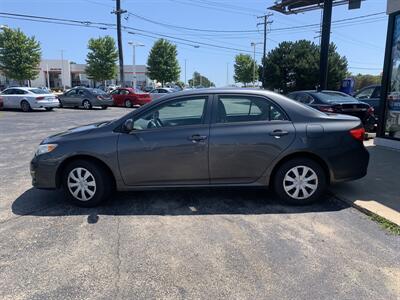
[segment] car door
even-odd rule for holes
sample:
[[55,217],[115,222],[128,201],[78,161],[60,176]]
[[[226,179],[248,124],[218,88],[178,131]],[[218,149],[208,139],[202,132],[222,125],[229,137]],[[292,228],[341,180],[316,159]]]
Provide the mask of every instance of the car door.
[[72,89],[67,92],[61,97],[62,104],[65,106],[74,106],[76,101],[76,95],[77,89]]
[[1,96],[3,99],[3,108],[12,108],[11,103],[9,96],[12,92],[13,93],[12,89],[7,89],[2,92]]
[[188,185],[197,184],[201,185],[209,183],[208,156],[209,118],[210,101],[208,95],[196,95],[196,96],[176,98],[149,108],[133,119],[135,128],[129,133],[121,133],[118,140],[118,155],[120,171],[125,184],[132,186],[141,186]]
[[255,181],[261,177],[267,168],[280,153],[290,146],[295,136],[295,128],[284,112],[278,105],[266,98],[258,96],[234,95],[218,95],[214,101],[212,111],[214,112],[210,129],[209,154],[210,184],[225,184],[250,183]]
[[111,92],[112,99],[113,97],[114,104],[118,106],[124,104],[121,101],[120,92],[121,90],[119,89],[117,89]]
[[20,104],[23,97],[23,91],[17,88],[12,88],[7,97],[8,98],[9,108],[20,108],[21,106]]

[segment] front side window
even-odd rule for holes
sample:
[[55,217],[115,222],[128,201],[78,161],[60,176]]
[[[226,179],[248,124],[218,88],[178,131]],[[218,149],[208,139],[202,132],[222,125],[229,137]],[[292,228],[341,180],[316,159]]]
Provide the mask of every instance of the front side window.
[[207,96],[199,96],[188,99],[188,98],[168,102],[161,105],[140,117],[134,121],[134,130],[142,130],[156,128],[172,127],[177,126],[199,125],[204,123],[205,108],[207,101]]
[[218,98],[217,109],[217,123],[229,123],[242,122],[263,121],[286,120],[285,114],[283,112],[279,107],[266,99],[257,97],[237,96],[222,96]]

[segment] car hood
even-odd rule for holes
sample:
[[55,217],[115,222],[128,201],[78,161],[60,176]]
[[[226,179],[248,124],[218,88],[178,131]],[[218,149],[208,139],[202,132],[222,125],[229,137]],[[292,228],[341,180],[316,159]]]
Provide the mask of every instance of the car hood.
[[45,139],[42,143],[49,143],[58,141],[66,138],[75,137],[79,136],[84,135],[94,130],[96,130],[102,127],[101,125],[103,124],[107,124],[111,121],[101,121],[103,122],[98,122],[82,126],[71,128],[63,132],[58,133],[50,136]]

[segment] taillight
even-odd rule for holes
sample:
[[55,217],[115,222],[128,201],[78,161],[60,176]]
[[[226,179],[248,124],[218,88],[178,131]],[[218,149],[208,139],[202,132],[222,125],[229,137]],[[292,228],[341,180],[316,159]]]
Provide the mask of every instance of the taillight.
[[36,97],[36,100],[43,100],[46,98],[43,96],[39,96],[41,97]]
[[365,130],[362,126],[361,128],[357,128],[350,130],[350,133],[354,139],[361,141],[364,141],[365,134]]
[[97,96],[98,101],[99,100],[100,100],[104,99],[100,96]]
[[374,113],[374,108],[373,107],[369,107],[367,111],[368,114],[371,115]]

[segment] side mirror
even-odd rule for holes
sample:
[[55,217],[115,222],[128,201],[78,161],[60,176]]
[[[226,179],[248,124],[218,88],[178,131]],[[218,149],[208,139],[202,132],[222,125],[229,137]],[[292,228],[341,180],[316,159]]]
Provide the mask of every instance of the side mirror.
[[134,128],[134,124],[133,119],[127,119],[124,124],[123,127],[124,131],[129,132],[131,132]]

